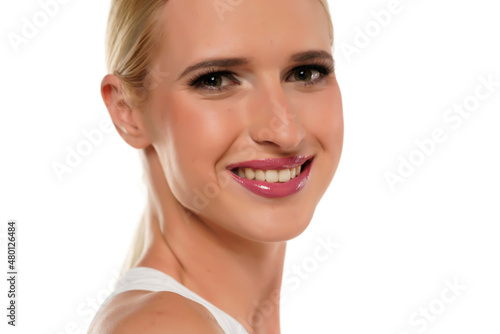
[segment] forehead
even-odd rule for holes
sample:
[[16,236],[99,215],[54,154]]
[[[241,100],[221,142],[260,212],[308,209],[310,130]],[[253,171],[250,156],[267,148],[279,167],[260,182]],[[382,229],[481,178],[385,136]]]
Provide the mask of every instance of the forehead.
[[319,49],[330,50],[330,41],[328,20],[327,15],[319,0],[169,0],[160,13],[160,23],[164,32],[160,50],[162,59],[167,59],[179,65],[205,58],[221,56],[239,56],[257,60],[281,60],[292,53],[309,49]]

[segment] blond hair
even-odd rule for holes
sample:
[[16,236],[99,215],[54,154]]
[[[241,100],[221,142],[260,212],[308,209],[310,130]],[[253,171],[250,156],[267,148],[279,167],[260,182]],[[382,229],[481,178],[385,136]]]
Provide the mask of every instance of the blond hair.
[[[147,97],[147,79],[150,72],[153,59],[161,34],[161,28],[158,24],[160,9],[169,0],[112,0],[107,29],[106,44],[106,58],[108,71],[121,79],[125,94],[128,98],[127,102],[139,106]],[[122,268],[122,273],[134,266],[143,251],[146,226],[146,217],[144,212],[134,237],[132,246]],[[329,23],[330,42],[333,47],[333,26],[327,0],[319,0],[326,11]]]

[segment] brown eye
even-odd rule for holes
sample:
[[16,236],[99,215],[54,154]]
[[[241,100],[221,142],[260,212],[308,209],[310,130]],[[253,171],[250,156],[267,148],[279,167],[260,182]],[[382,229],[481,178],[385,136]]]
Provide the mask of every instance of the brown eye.
[[323,82],[326,77],[333,72],[333,66],[329,65],[317,64],[311,64],[299,66],[291,70],[286,78],[286,81],[291,82],[295,82],[305,86],[311,87]]
[[320,75],[320,73],[316,70],[309,68],[300,68],[295,71],[293,75],[293,79],[296,81],[311,81],[317,79]]
[[221,71],[209,70],[209,73],[202,73],[195,77],[190,80],[189,85],[195,88],[195,89],[204,91],[210,93],[215,93],[232,88],[230,87],[239,84],[239,82],[231,72],[225,71]]
[[200,81],[201,83],[202,84],[208,87],[219,87],[222,85],[223,79],[221,75],[209,75]]

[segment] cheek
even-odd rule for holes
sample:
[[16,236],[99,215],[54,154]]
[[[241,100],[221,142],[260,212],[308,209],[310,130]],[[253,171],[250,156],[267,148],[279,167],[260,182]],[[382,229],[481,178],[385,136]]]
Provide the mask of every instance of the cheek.
[[171,96],[163,101],[169,101],[168,105],[156,109],[155,126],[157,135],[156,142],[169,184],[176,197],[185,205],[190,207],[190,199],[196,195],[197,191],[201,192],[210,183],[215,181],[216,172],[215,168],[217,163],[234,141],[238,132],[238,121],[234,112],[230,112],[227,106],[222,103],[214,101],[201,101],[178,94],[177,96]]
[[333,152],[339,155],[343,145],[344,130],[343,109],[341,96],[340,91],[337,86],[335,93],[330,96],[326,103],[332,106],[329,110],[327,109],[325,117],[329,121],[324,123],[327,123],[324,130],[329,139],[329,143],[331,143]]
[[192,162],[215,163],[216,159],[220,158],[231,144],[237,132],[238,124],[236,114],[227,109],[227,106],[223,103],[211,101],[200,101],[181,97],[176,100],[172,100],[171,108],[166,121],[174,126],[169,127],[168,138],[174,145],[175,151],[180,155],[184,156]]
[[304,124],[308,131],[319,143],[325,151],[333,157],[339,156],[343,143],[343,134],[344,130],[342,101],[340,91],[336,83],[331,89],[326,90],[315,96],[314,100],[310,100],[303,118]]

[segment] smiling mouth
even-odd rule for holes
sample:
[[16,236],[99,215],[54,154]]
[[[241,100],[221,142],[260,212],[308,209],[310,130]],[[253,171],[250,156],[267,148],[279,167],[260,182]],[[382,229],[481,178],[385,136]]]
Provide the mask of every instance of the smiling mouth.
[[240,177],[250,180],[260,181],[264,181],[270,183],[285,183],[296,177],[312,162],[312,158],[303,163],[303,164],[292,168],[280,169],[257,169],[246,167],[239,167],[231,169],[231,172]]

